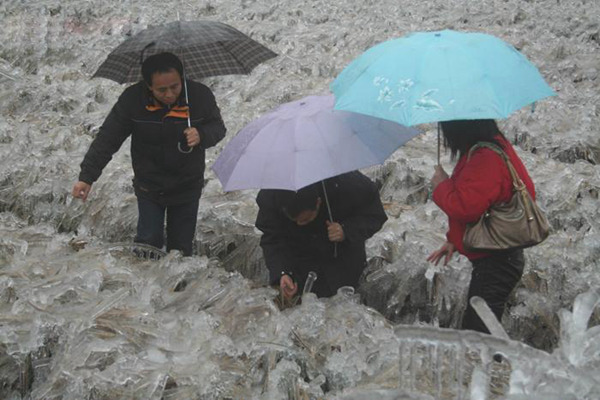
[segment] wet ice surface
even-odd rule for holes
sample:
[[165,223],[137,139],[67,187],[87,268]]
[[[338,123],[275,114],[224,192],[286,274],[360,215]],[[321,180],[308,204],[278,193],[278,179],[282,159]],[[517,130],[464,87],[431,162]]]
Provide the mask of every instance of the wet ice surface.
[[[167,9],[162,2],[128,1],[105,5],[94,1],[6,1],[0,4],[0,110],[0,398],[56,399],[326,398],[422,398],[599,399],[598,272],[600,249],[598,194],[600,189],[599,81],[600,3],[591,1],[437,1],[402,3],[393,0],[280,2],[250,1],[180,2]],[[464,304],[470,263],[457,257],[447,269],[429,266],[424,259],[443,242],[447,218],[429,199],[436,145],[434,125],[423,125],[424,134],[397,151],[385,165],[365,171],[379,182],[390,220],[368,244],[369,268],[359,289],[370,309],[339,296],[322,302],[310,297],[299,307],[281,312],[273,304],[274,291],[262,286],[267,277],[253,224],[256,213],[253,190],[225,194],[210,170],[200,208],[196,258],[182,259],[176,253],[154,262],[134,258],[129,250],[137,219],[127,142],[114,157],[85,204],[68,198],[84,153],[123,87],[109,81],[89,78],[111,49],[146,26],[175,20],[177,10],[184,19],[211,19],[229,23],[280,54],[248,75],[210,78],[205,81],[214,91],[229,130],[227,139],[207,155],[209,167],[226,141],[248,122],[283,102],[328,91],[328,85],[350,60],[379,42],[417,30],[479,30],[499,36],[522,51],[538,68],[558,95],[501,121],[503,130],[516,147],[536,182],[539,202],[546,209],[554,231],[545,243],[526,251],[527,268],[502,322],[513,342],[435,327],[457,327]],[[442,158],[447,171],[452,169],[447,156]],[[493,362],[496,352],[505,357]]]

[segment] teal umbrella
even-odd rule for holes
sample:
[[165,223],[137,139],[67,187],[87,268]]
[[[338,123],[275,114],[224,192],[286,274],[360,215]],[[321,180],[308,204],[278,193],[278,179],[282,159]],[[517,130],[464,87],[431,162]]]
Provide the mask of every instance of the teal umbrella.
[[335,108],[369,115],[394,121],[407,126],[430,122],[469,119],[500,119],[525,106],[555,93],[546,83],[535,66],[522,54],[512,46],[490,34],[443,31],[414,33],[404,37],[387,41],[372,47],[348,65],[330,86],[336,98]]

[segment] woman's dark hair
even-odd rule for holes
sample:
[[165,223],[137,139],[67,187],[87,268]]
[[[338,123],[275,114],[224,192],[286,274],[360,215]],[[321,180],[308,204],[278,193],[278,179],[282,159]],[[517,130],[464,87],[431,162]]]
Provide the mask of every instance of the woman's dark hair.
[[451,159],[453,160],[467,153],[471,146],[478,142],[489,142],[497,145],[503,148],[502,143],[495,138],[499,135],[504,137],[497,125],[495,120],[491,119],[482,119],[478,120],[457,120],[440,122],[442,132],[444,139],[444,147],[451,149]]
[[317,200],[320,196],[318,184],[313,184],[295,191],[283,190],[279,191],[277,196],[279,205],[286,216],[291,219],[295,219],[301,212],[308,210],[315,210],[317,206]]
[[154,73],[165,73],[175,69],[182,78],[183,76],[183,64],[177,56],[168,52],[163,52],[149,57],[142,63],[141,70],[144,81],[148,86],[152,86],[152,77]]

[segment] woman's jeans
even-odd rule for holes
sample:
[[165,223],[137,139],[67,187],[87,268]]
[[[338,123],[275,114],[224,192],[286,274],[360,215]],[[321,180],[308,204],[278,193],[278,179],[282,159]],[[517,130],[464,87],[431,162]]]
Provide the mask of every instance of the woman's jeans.
[[165,214],[166,220],[167,252],[171,250],[180,250],[184,256],[192,256],[193,242],[195,234],[199,199],[191,202],[182,204],[165,206],[154,202],[146,198],[138,197],[138,215],[137,233],[134,241],[137,243],[144,243],[161,249],[164,244],[164,232]]
[[[472,261],[473,269],[468,295],[468,299],[474,296],[478,296],[484,299],[498,320],[501,320],[508,297],[521,278],[524,267],[524,257],[522,249],[519,249],[500,253],[496,253],[490,256]],[[475,311],[468,302],[467,308],[462,321],[462,329],[466,329],[489,333],[483,322],[477,315]]]

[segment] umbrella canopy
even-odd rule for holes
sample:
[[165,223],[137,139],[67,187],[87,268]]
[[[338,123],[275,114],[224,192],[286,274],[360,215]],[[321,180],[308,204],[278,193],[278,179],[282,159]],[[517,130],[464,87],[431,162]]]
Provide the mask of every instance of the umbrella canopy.
[[334,98],[329,96],[311,96],[283,105],[248,124],[227,144],[214,164],[213,168],[225,191],[256,188],[297,190],[315,182],[350,171],[381,163],[396,149],[419,133],[415,128],[408,128],[393,122],[355,113],[333,110]]
[[155,54],[167,51],[175,54],[182,60],[188,78],[198,79],[210,76],[237,74],[248,74],[260,63],[276,56],[275,53],[229,25],[212,21],[178,21],[159,26],[152,26],[140,32],[117,47],[100,66],[93,77],[104,77],[120,83],[141,81],[141,67],[142,58]]
[[468,119],[493,119],[506,118],[510,113],[538,100],[555,94],[541,76],[537,68],[512,46],[493,36],[480,33],[467,33],[446,30],[437,32],[423,32],[384,42],[371,48],[348,65],[330,86],[336,97],[336,109],[348,110],[391,120],[410,126],[422,123]]

